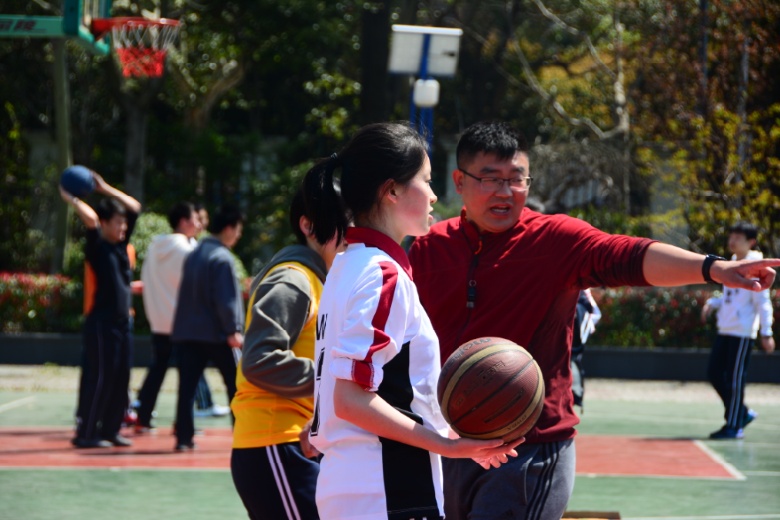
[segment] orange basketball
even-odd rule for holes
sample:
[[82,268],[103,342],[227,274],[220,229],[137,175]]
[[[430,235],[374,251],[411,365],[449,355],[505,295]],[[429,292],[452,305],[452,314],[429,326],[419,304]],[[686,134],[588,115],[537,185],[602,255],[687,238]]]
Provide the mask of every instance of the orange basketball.
[[493,337],[481,337],[461,345],[444,363],[438,382],[437,395],[444,416],[455,432],[464,437],[479,439],[490,439],[501,438],[509,442],[526,435],[536,423],[542,411],[545,390],[541,370],[530,354],[522,347],[506,339]]

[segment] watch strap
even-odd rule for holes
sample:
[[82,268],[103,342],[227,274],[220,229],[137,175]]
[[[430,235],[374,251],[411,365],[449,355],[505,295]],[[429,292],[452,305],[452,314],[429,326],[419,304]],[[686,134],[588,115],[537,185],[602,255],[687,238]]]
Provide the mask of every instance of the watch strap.
[[710,274],[711,267],[714,262],[718,260],[727,260],[723,257],[711,254],[706,255],[702,265],[702,273],[704,280],[708,283],[717,283],[712,278]]

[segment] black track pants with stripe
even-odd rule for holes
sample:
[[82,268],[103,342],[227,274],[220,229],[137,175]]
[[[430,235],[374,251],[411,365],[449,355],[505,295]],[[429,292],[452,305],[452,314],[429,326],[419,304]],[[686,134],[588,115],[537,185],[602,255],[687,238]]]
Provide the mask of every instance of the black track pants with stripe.
[[319,472],[319,464],[316,460],[305,458],[298,442],[293,442],[258,448],[233,449],[231,456],[231,472],[235,486],[252,520],[318,520],[315,498],[316,483]]
[[744,394],[748,365],[755,340],[748,337],[741,337],[718,335],[715,340],[710,355],[708,367],[708,379],[723,401],[725,410],[724,416],[727,426],[734,429],[742,428],[748,409],[744,402]]

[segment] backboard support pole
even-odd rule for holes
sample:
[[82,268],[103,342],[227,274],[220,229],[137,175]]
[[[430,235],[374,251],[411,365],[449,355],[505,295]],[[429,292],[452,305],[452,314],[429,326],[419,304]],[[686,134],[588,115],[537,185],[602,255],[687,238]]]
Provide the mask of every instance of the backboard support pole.
[[[58,171],[62,171],[72,164],[71,139],[70,128],[69,85],[67,79],[67,57],[65,41],[63,38],[54,38],[52,42],[54,58],[53,69],[53,75],[55,106],[56,131]],[[70,206],[66,204],[58,204],[58,220],[60,228],[55,235],[55,248],[52,256],[51,273],[62,272],[64,267],[65,249],[70,232],[69,228],[71,219],[69,218]]]

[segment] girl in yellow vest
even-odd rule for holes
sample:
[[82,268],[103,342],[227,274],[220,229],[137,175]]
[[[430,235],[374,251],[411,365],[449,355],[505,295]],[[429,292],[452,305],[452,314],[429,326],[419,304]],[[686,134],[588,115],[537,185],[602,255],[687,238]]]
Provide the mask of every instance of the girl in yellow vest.
[[342,237],[337,234],[326,237],[310,217],[300,189],[293,198],[290,209],[290,224],[299,242],[279,251],[252,282],[246,319],[244,348],[237,372],[237,391],[231,405],[235,418],[231,471],[235,486],[251,519],[316,519],[315,487],[319,470],[318,459],[309,457],[309,446],[301,446],[299,436],[313,415],[314,351],[318,306],[326,274],[335,256],[342,248]]

